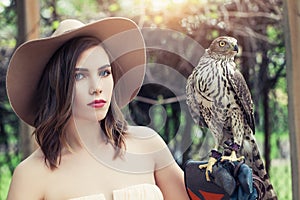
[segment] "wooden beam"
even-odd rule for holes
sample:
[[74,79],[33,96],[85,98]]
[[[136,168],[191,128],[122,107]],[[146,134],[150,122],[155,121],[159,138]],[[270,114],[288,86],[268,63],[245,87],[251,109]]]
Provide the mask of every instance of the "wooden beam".
[[290,133],[291,155],[292,175],[293,199],[300,199],[300,177],[299,173],[300,161],[300,95],[299,91],[300,85],[300,37],[299,39],[300,31],[300,2],[297,0],[285,0],[284,3],[285,15],[284,17],[286,21],[284,22],[285,26],[286,57],[287,61],[287,73],[288,93],[289,101],[288,99],[289,123]]
[[[23,43],[28,40],[34,39],[39,37],[40,17],[40,11],[39,0],[17,0],[16,3],[17,8],[18,24],[18,38],[17,45],[19,45]],[[23,159],[24,158],[31,154],[36,147],[34,140],[31,135],[32,131],[33,133],[33,128],[29,126],[23,122],[20,122],[20,150],[22,154]]]
[[19,43],[22,43],[28,40],[34,39],[39,37],[40,17],[40,9],[39,0],[25,0],[27,1],[21,0],[17,0],[16,3],[17,7],[18,21],[18,35]]

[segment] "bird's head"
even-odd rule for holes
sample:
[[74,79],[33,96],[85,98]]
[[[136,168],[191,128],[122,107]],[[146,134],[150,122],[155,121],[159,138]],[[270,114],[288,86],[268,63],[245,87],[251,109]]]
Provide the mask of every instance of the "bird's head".
[[238,48],[237,41],[235,38],[226,36],[222,36],[217,38],[211,43],[211,44],[208,49],[208,53],[212,55],[229,59],[233,58],[238,52]]

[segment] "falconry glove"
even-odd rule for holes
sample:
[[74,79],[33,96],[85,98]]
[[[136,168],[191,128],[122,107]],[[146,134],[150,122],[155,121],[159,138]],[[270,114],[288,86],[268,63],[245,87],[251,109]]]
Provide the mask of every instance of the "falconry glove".
[[226,161],[222,162],[219,160],[213,167],[212,173],[210,174],[211,182],[206,181],[205,176],[205,170],[199,168],[198,166],[206,162],[200,161],[188,161],[184,169],[185,175],[185,182],[187,190],[191,200],[249,200],[262,199],[265,195],[265,190],[262,182],[257,175],[253,175],[251,168],[243,162],[236,162]]

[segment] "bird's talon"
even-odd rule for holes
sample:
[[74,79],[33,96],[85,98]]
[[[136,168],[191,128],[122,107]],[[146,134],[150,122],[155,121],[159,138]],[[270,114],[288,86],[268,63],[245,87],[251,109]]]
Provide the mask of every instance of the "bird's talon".
[[207,164],[203,164],[199,165],[200,170],[201,169],[206,168],[206,172],[205,173],[206,179],[208,182],[212,180],[210,180],[210,175],[212,172],[212,168],[213,166],[217,161],[218,160],[212,157],[210,157]]
[[242,157],[237,158],[237,161],[242,161],[246,158],[244,156],[240,156]]
[[202,164],[198,166],[201,170],[202,169],[207,168],[208,164]]
[[208,162],[207,164],[200,164],[198,167],[200,168],[198,169],[202,169],[206,168],[205,175],[207,181],[209,182],[210,181],[210,177],[211,171],[207,168],[209,168]]
[[206,179],[209,183],[211,181],[210,178],[211,172],[212,171],[208,170],[206,172]]
[[221,158],[221,162],[225,161],[229,161],[233,162],[236,161],[240,161],[244,160],[244,156],[238,157],[236,156],[236,152],[234,151],[233,150],[230,156],[222,156]]

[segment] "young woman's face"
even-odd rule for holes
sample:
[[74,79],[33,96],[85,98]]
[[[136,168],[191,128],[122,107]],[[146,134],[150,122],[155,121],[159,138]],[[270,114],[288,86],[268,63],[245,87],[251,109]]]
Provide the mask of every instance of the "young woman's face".
[[75,91],[73,107],[73,115],[76,120],[100,121],[105,118],[109,108],[112,96],[114,83],[113,79],[112,72],[108,55],[104,49],[100,46],[95,46],[84,51],[80,56],[75,67]]

